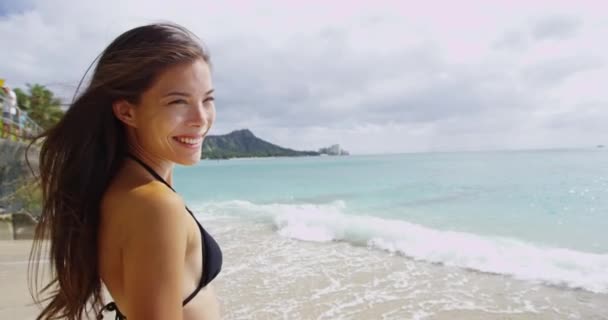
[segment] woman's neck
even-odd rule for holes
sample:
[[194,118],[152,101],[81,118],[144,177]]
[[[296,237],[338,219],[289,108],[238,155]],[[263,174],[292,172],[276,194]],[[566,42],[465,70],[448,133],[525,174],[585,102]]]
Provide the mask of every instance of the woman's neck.
[[146,152],[143,152],[136,149],[132,149],[127,153],[138,159],[144,163],[170,185],[172,185],[172,176],[174,165],[172,162],[164,160],[159,159],[147,154]]

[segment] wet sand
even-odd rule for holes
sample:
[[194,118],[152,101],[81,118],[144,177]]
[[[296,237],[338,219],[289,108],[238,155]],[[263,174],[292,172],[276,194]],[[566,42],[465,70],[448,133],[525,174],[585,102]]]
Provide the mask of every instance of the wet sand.
[[[265,225],[240,224],[236,221],[220,221],[204,221],[206,228],[222,246],[224,257],[223,270],[213,283],[221,302],[224,319],[474,319],[608,319],[608,295],[573,289],[550,286],[511,278],[507,276],[488,274],[414,260],[363,247],[354,247],[344,242],[326,243],[305,242],[281,237]],[[27,288],[27,263],[31,241],[0,241],[0,319],[34,319],[39,309],[33,303]]]
[[218,240],[224,250],[225,266],[216,283],[216,290],[223,303],[225,319],[460,319],[608,319],[608,295],[515,279],[508,276],[484,273],[420,261],[364,247],[356,247],[344,242],[316,243],[283,238],[266,225],[244,224],[232,221],[204,221],[205,226]]

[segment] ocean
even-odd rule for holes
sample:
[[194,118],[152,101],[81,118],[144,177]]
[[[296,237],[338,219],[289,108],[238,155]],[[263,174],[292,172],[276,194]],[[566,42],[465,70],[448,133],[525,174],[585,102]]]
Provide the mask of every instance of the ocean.
[[174,174],[175,187],[206,228],[218,241],[224,251],[224,268],[215,283],[227,319],[608,319],[608,151],[601,149],[558,150],[407,154],[334,157],[317,157],[204,160],[192,167],[177,167]]

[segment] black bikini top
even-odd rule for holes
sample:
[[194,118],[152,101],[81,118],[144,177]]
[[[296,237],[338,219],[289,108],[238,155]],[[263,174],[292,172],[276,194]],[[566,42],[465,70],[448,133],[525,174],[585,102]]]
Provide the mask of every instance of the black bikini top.
[[[220,248],[216,241],[205,230],[195,217],[191,210],[186,205],[186,209],[194,219],[197,224],[201,234],[203,265],[202,275],[199,283],[196,289],[184,300],[182,305],[184,306],[195,297],[198,292],[214,279],[221,270],[222,262],[222,253]],[[156,179],[163,183],[173,191],[176,192],[167,182],[150,167],[138,158],[131,154],[126,154],[131,158],[137,162],[149,172]],[[127,318],[119,310],[115,303],[111,302],[102,308],[99,313],[97,319],[103,319],[103,311],[116,311],[116,320],[123,320]]]

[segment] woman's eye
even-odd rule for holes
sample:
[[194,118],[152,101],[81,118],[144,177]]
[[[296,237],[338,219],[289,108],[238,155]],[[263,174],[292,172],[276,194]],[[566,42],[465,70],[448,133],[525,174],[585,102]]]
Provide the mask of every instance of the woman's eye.
[[214,97],[209,97],[205,99],[204,102],[207,102],[214,101]]
[[172,101],[168,104],[183,104],[188,103],[183,99],[180,99]]

